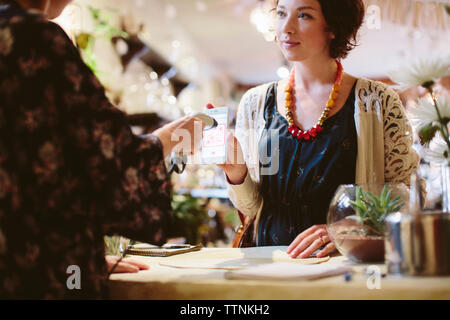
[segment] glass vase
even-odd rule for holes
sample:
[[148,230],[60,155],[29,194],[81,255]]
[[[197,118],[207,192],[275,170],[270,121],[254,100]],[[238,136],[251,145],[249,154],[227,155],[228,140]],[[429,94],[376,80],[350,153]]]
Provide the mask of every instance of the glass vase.
[[[353,204],[357,198],[357,188],[363,191],[376,196],[380,195],[386,185],[386,191],[390,194],[389,199],[392,200],[398,196],[402,203],[401,210],[407,210],[407,205],[409,202],[409,192],[407,187],[402,183],[396,183],[376,184],[353,184],[343,185],[339,186],[330,204],[327,220],[327,228],[330,238],[333,242],[340,253],[356,263],[366,263],[371,262],[376,263],[384,261],[385,253],[385,238],[383,229],[378,230],[368,229],[371,224],[363,223],[361,216],[357,213]],[[384,223],[384,219],[390,212],[386,211],[385,214],[381,214],[375,219],[380,223],[379,228]],[[366,218],[374,214],[372,211],[363,214]],[[359,215],[360,219],[355,218]]]

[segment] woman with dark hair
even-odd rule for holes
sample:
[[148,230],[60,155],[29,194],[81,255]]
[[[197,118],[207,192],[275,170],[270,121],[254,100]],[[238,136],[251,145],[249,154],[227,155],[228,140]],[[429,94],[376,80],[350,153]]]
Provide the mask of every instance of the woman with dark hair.
[[[119,234],[130,238],[159,245],[164,243],[168,235],[171,214],[170,181],[165,165],[164,158],[178,142],[171,139],[173,133],[179,129],[193,133],[196,118],[186,117],[168,124],[148,136],[137,136],[132,133],[125,114],[111,105],[105,95],[104,89],[82,60],[77,50],[61,28],[46,19],[58,16],[70,0],[0,0],[0,298],[95,298],[107,296],[108,269],[117,263],[115,259],[105,259],[103,235]],[[125,261],[117,265],[116,271],[136,272],[147,266],[131,261]],[[69,278],[74,271],[78,269],[79,285],[73,286]]]
[[[340,184],[399,182],[409,183],[411,173],[418,167],[419,159],[412,147],[411,129],[397,94],[382,83],[352,76],[344,72],[340,62],[355,45],[357,32],[363,22],[364,8],[362,0],[279,0],[274,11],[276,40],[284,56],[293,66],[289,79],[258,86],[245,93],[239,106],[234,138],[229,139],[229,159],[226,164],[220,165],[228,178],[230,199],[241,212],[255,220],[254,244],[258,246],[289,245],[287,252],[292,257],[306,258],[318,250],[317,257],[323,257],[333,252],[335,248],[328,235],[325,223],[329,204],[337,188]],[[244,158],[245,162],[233,161]]]

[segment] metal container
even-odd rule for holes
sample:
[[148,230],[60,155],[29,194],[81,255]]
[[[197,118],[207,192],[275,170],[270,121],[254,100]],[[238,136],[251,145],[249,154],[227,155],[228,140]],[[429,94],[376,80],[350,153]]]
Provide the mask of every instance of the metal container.
[[386,218],[385,259],[389,273],[398,274],[432,276],[450,275],[450,214],[440,211],[427,212],[425,211],[417,215],[406,214],[398,212],[391,214]]

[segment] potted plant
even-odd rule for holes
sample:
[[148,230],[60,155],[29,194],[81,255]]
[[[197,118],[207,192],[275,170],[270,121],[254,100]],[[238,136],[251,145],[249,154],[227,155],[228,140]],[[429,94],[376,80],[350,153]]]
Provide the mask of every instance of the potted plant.
[[209,229],[208,224],[208,215],[204,207],[205,205],[204,201],[186,194],[187,195],[179,194],[174,194],[172,198],[173,220],[171,226],[170,235],[173,237],[183,237],[186,239],[186,243],[193,244],[202,243],[202,235],[207,233]]
[[404,184],[385,184],[381,185],[376,184],[372,185],[344,185],[339,187],[331,203],[328,215],[327,225],[330,238],[334,243],[339,252],[352,260],[356,262],[382,262],[384,259],[384,247],[385,219],[391,213],[400,211],[404,206],[407,201],[408,195],[408,190]]

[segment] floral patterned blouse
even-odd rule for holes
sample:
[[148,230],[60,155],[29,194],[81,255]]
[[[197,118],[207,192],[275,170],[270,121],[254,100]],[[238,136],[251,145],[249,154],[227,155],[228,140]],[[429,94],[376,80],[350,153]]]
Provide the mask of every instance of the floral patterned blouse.
[[[171,215],[170,198],[171,186],[163,158],[161,142],[154,136],[144,138],[133,135],[124,113],[113,106],[105,96],[103,87],[81,59],[79,53],[65,33],[57,24],[50,22],[37,12],[24,10],[12,1],[0,0],[0,298],[107,298],[107,272],[104,254],[104,235],[119,234],[133,239],[161,245],[165,240]],[[80,271],[81,289],[69,289],[68,280],[73,273],[68,266],[77,265]]]

